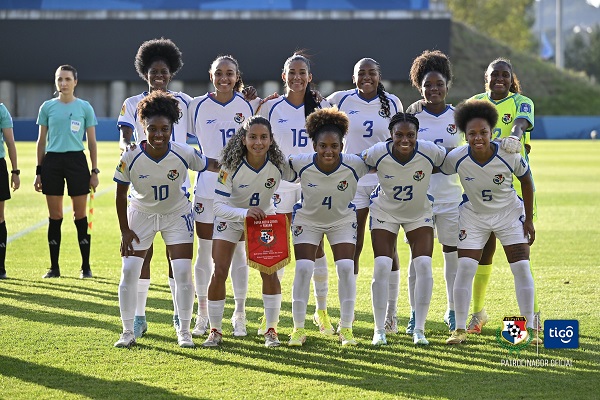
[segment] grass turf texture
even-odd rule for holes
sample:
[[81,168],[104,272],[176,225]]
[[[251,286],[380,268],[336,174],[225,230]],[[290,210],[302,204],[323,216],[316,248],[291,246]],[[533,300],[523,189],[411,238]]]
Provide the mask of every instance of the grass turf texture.
[[[494,335],[504,316],[518,314],[512,276],[502,252],[498,252],[485,306],[491,318],[480,336],[470,335],[467,345],[445,346],[448,333],[442,319],[446,304],[441,251],[437,243],[434,255],[434,292],[426,327],[430,346],[416,348],[407,334],[388,335],[388,346],[375,348],[370,345],[373,324],[370,299],[372,252],[367,244],[362,256],[363,264],[357,283],[355,334],[360,346],[342,349],[335,337],[323,337],[307,320],[308,340],[302,348],[264,348],[262,338],[255,335],[262,309],[258,271],[251,270],[247,309],[249,337],[233,338],[229,322],[224,320],[224,343],[220,349],[179,349],[171,322],[172,309],[161,239],[157,239],[147,313],[149,332],[130,350],[112,348],[121,331],[117,293],[120,274],[119,233],[115,211],[112,175],[118,160],[117,143],[99,143],[100,184],[95,203],[95,218],[92,235],[92,268],[95,279],[78,280],[80,259],[70,210],[64,213],[60,279],[41,280],[49,264],[45,225],[9,242],[7,260],[8,280],[0,281],[0,392],[2,398],[268,398],[414,398],[423,399],[500,398],[511,392],[511,398],[590,398],[599,370],[600,349],[599,256],[600,227],[595,222],[600,211],[598,181],[600,141],[535,141],[531,155],[538,196],[537,240],[531,251],[543,319],[578,319],[580,324],[580,348],[576,350],[553,350],[531,346],[521,352],[520,359],[572,360],[572,367],[508,367],[500,364],[510,354],[498,345]],[[47,219],[47,212],[42,195],[33,191],[35,143],[18,143],[22,187],[5,206],[9,238]],[[283,301],[279,328],[280,338],[285,344],[292,327],[291,304],[293,264],[288,267],[282,283]],[[401,332],[407,321],[406,278],[407,246],[399,241],[402,277],[398,313]],[[330,291],[329,311],[335,324],[339,317],[335,269],[329,252]],[[231,317],[233,302],[229,283],[225,319]],[[310,294],[309,317],[315,304]],[[203,339],[194,339],[199,346]]]

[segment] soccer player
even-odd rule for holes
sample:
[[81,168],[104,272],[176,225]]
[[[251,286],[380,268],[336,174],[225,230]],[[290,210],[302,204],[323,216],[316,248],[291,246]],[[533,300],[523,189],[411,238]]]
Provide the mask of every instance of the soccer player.
[[[483,252],[483,247],[493,232],[503,246],[514,277],[516,295],[521,315],[526,316],[528,329],[533,327],[533,308],[534,284],[529,264],[530,247],[535,239],[535,231],[533,223],[533,183],[527,161],[518,153],[511,153],[502,148],[501,144],[493,141],[493,130],[497,123],[498,113],[496,109],[490,102],[482,100],[470,100],[460,104],[455,110],[455,119],[458,129],[465,133],[468,144],[455,149],[449,152],[441,168],[442,172],[446,174],[458,173],[467,198],[459,208],[459,238],[458,249],[459,265],[454,287],[454,293],[456,317],[456,329],[446,342],[451,345],[461,343],[467,340],[466,323],[471,296],[473,279]],[[513,175],[517,177],[521,183],[522,201],[513,187],[514,180]]]
[[[121,234],[122,273],[119,288],[119,302],[123,332],[114,347],[129,347],[137,342],[133,331],[136,306],[138,281],[145,256],[157,232],[161,232],[170,258],[175,282],[175,293],[181,325],[177,332],[178,344],[182,347],[195,347],[189,329],[193,311],[194,295],[191,266],[194,239],[192,210],[186,191],[182,188],[188,168],[199,171],[207,169],[218,171],[217,160],[207,158],[188,145],[170,141],[173,128],[181,116],[179,101],[172,95],[163,91],[154,91],[139,102],[137,112],[147,138],[132,150],[124,153],[113,177],[117,183],[116,205]],[[130,189],[130,202],[127,206],[128,190]]]
[[[430,141],[448,148],[455,148],[463,143],[462,135],[457,131],[454,119],[454,108],[445,101],[452,79],[452,70],[450,61],[445,54],[437,50],[432,51],[426,50],[413,61],[410,72],[411,83],[422,95],[422,108],[415,115],[419,121],[419,139]],[[448,176],[441,174],[435,174],[431,177],[428,194],[433,200],[434,228],[442,248],[444,263],[444,277],[446,285],[447,303],[447,309],[444,315],[444,320],[451,332],[455,330],[455,317],[453,289],[458,266],[457,246],[458,240],[458,206],[462,199],[462,188],[457,175]],[[415,327],[415,298],[414,294],[415,284],[415,271],[413,263],[409,265],[408,281],[409,300],[411,307],[411,315],[406,332],[412,334]]]
[[[124,101],[117,124],[121,136],[119,145],[122,152],[136,147],[136,144],[146,139],[146,135],[139,117],[137,107],[140,101],[155,91],[164,91],[172,94],[178,101],[182,116],[173,126],[173,130],[170,141],[185,144],[188,136],[188,105],[192,98],[183,92],[172,92],[168,90],[168,85],[183,65],[182,54],[178,47],[169,39],[160,38],[142,42],[135,57],[135,68],[137,73],[148,85],[148,91],[139,94],[128,98]],[[145,310],[150,282],[150,265],[153,254],[153,246],[151,245],[146,254],[138,285],[138,299],[135,315],[134,332],[137,339],[147,332],[147,326]],[[169,286],[171,291],[174,311],[173,322],[176,332],[180,326],[175,294],[175,283],[170,262],[167,254],[167,261],[169,265]],[[187,170],[180,172],[185,175],[184,186],[189,189],[189,181],[187,177]]]
[[[502,148],[510,152],[520,152],[524,159],[529,163],[530,135],[534,127],[534,104],[532,100],[521,94],[521,86],[510,61],[504,58],[498,58],[490,63],[485,73],[486,92],[473,96],[474,99],[481,99],[489,102],[495,106],[499,116],[498,121],[493,130],[492,136],[493,140],[500,140]],[[486,291],[491,276],[493,257],[496,247],[496,239],[493,233],[485,246],[473,283],[473,313],[468,326],[468,332],[479,334],[488,320],[484,305]],[[537,297],[534,292],[535,329],[541,332],[542,328],[539,307]],[[514,178],[513,183],[518,196],[522,196],[519,180]],[[535,199],[535,185],[534,187],[534,204],[533,214],[534,222],[537,218],[537,209]]]
[[[274,140],[269,120],[259,116],[247,118],[243,125],[229,141],[223,150],[221,161],[222,166],[217,179],[214,202],[214,212],[215,216],[213,237],[212,253],[215,266],[208,289],[208,311],[211,331],[203,346],[208,347],[219,347],[222,342],[222,322],[225,304],[226,288],[225,284],[237,243],[244,237],[244,222],[247,216],[259,220],[275,213],[273,195],[282,179],[291,179],[293,174]],[[266,347],[276,347],[280,345],[277,332],[277,327],[281,305],[281,287],[277,273],[269,274],[261,272],[264,309],[266,328],[264,335]]]
[[[336,92],[327,97],[328,101],[347,114],[349,121],[349,128],[344,149],[344,153],[358,154],[376,143],[387,140],[389,136],[388,126],[391,116],[404,109],[398,97],[387,92],[381,82],[381,68],[378,62],[370,58],[362,58],[354,66],[352,79],[357,88],[349,90]],[[357,228],[356,248],[354,258],[354,275],[359,273],[360,257],[363,248],[365,228],[369,210],[370,196],[378,183],[376,174],[367,174],[360,179],[356,195],[352,202],[356,206]],[[397,254],[394,254],[390,282],[388,306],[386,317],[386,331],[397,333],[397,322],[396,313],[399,283],[399,268]]]
[[306,332],[304,328],[311,277],[313,273],[317,249],[326,234],[333,252],[338,278],[338,290],[340,306],[340,326],[339,335],[342,346],[357,344],[352,331],[356,293],[356,281],[354,275],[354,256],[357,226],[355,209],[352,200],[355,196],[359,179],[370,171],[360,156],[353,154],[342,154],[344,137],[348,131],[349,121],[345,113],[334,108],[318,109],[307,117],[306,128],[316,153],[289,156],[290,164],[300,179],[302,188],[302,200],[294,209],[292,229],[296,262],[295,275],[292,290],[292,308],[294,329],[288,342],[289,346],[302,346],[306,339]]
[[[17,190],[20,186],[20,170],[18,169],[17,154],[14,140],[13,125],[11,116],[4,104],[0,103],[0,279],[7,279],[5,264],[7,239],[7,231],[4,213],[5,201],[11,198],[10,189]],[[12,169],[10,172],[10,185],[6,161],[5,159],[7,151],[11,162]],[[6,143],[6,151],[3,144]]]
[[[82,261],[80,278],[91,278],[92,274],[89,261],[90,255],[91,235],[88,234],[87,206],[87,196],[91,187],[94,191],[98,184],[97,151],[95,127],[97,122],[93,108],[87,101],[77,98],[74,92],[78,82],[77,70],[72,65],[60,65],[55,73],[55,86],[59,96],[44,102],[40,107],[37,122],[39,126],[39,134],[37,142],[37,163],[34,189],[45,194],[49,215],[48,238],[51,266],[43,278],[55,278],[60,277],[59,257],[61,240],[61,228],[63,217],[63,201],[65,180],[72,202],[73,214]],[[88,169],[83,142],[84,134],[86,138],[92,169]]]
[[[301,53],[295,53],[285,61],[281,77],[285,85],[286,93],[279,98],[269,100],[259,108],[258,113],[270,121],[275,139],[283,153],[287,156],[311,152],[305,124],[306,119],[315,109],[330,107],[328,100],[316,101],[309,87],[313,78],[309,59]],[[328,277],[327,262],[321,243],[316,256],[313,280],[316,302],[316,311],[313,317],[313,321],[324,335],[332,335],[334,331],[327,310]],[[301,194],[300,184],[283,181],[275,194],[275,202],[277,214],[286,214],[290,222],[294,205],[300,200]],[[264,333],[264,318],[259,331],[259,335]],[[282,278],[284,268],[277,271]]]
[[430,141],[418,140],[419,121],[413,114],[397,113],[391,119],[389,126],[391,140],[379,143],[364,151],[363,156],[367,164],[376,168],[380,183],[372,196],[370,224],[372,244],[375,259],[371,291],[375,325],[372,345],[386,345],[385,316],[388,297],[388,287],[393,255],[396,247],[399,228],[403,228],[411,250],[412,262],[416,271],[415,294],[415,329],[413,333],[414,344],[423,345],[429,344],[424,334],[424,327],[432,293],[433,216],[431,203],[427,195],[428,188],[433,168],[441,166],[446,153],[445,149]]

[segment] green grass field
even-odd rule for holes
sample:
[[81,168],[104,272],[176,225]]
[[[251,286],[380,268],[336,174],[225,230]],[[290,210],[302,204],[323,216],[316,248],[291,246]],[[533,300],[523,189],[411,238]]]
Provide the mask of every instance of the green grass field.
[[[434,292],[426,327],[430,347],[416,348],[407,334],[388,335],[389,346],[375,348],[370,345],[373,324],[370,299],[372,255],[368,245],[363,253],[363,267],[358,279],[355,333],[361,344],[354,348],[342,348],[334,338],[319,336],[317,329],[309,326],[309,339],[303,348],[264,348],[262,337],[254,336],[262,310],[259,273],[251,269],[247,312],[249,337],[232,338],[230,323],[224,322],[224,343],[221,349],[179,349],[171,323],[172,306],[167,281],[167,268],[162,256],[155,255],[147,313],[149,332],[130,350],[112,348],[121,330],[117,295],[121,264],[119,253],[120,236],[115,211],[112,174],[118,160],[117,143],[99,143],[101,182],[96,199],[92,241],[92,267],[95,279],[78,280],[80,262],[74,224],[70,223],[70,209],[64,212],[60,279],[41,280],[49,264],[46,234],[47,209],[42,195],[34,192],[35,143],[18,143],[22,186],[5,205],[8,233],[7,270],[9,279],[0,282],[0,397],[6,399],[54,398],[137,399],[169,398],[278,399],[298,398],[439,399],[533,398],[586,399],[597,397],[600,351],[600,250],[599,201],[600,141],[535,141],[531,156],[538,196],[537,239],[531,251],[543,319],[578,319],[580,324],[580,349],[557,350],[529,347],[520,353],[520,359],[572,362],[572,366],[513,367],[500,364],[510,354],[496,342],[495,333],[505,315],[518,315],[512,277],[504,256],[498,252],[486,307],[491,319],[480,336],[471,335],[467,344],[451,347],[444,344],[448,334],[442,319],[446,304],[440,247],[434,253]],[[292,328],[291,305],[292,263],[282,282],[283,300],[279,333],[284,342]],[[407,323],[406,275],[407,247],[399,242],[401,262],[400,324]],[[330,314],[336,323],[339,315],[335,271],[330,253]],[[233,301],[228,294],[225,318],[231,317]],[[311,295],[309,315],[315,305]]]

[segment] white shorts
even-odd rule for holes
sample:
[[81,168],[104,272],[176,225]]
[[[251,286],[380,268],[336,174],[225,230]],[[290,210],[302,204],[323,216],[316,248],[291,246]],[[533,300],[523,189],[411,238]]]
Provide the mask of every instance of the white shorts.
[[128,221],[130,229],[134,231],[141,242],[132,241],[134,250],[147,250],[152,244],[155,236],[157,232],[161,232],[161,235],[166,245],[171,245],[189,243],[194,243],[194,229],[193,218],[191,210],[168,214],[150,214],[128,207]]
[[355,206],[357,210],[361,209],[368,208],[370,204],[370,196],[377,186],[376,184],[371,186],[358,186],[356,194],[352,202]]
[[492,231],[500,241],[503,246],[524,243],[529,243],[523,231],[524,209],[522,206],[503,210],[497,213],[487,214],[476,213],[468,207],[468,202],[459,206],[459,236],[458,249],[483,249]]
[[426,211],[420,216],[412,221],[401,222],[397,222],[397,219],[386,212],[378,208],[370,208],[370,218],[369,227],[371,231],[375,229],[383,229],[396,234],[399,232],[400,227],[402,227],[405,233],[410,232],[421,227],[429,227],[433,228],[434,224],[432,210]]
[[202,223],[213,224],[214,220],[213,199],[204,198],[200,197],[194,197],[193,209],[194,219],[197,222]]
[[458,242],[458,230],[459,214],[458,207],[460,203],[456,202],[457,203],[447,203],[433,204],[433,212],[435,229],[439,243],[443,244],[443,245],[456,247]]
[[354,222],[343,224],[325,228],[320,228],[303,225],[292,225],[292,232],[293,244],[311,244],[317,246],[319,245],[325,234],[331,246],[342,243],[347,243],[356,244],[357,234],[356,236],[357,224],[354,220]]
[[212,240],[218,239],[236,243],[242,239],[244,231],[244,222],[234,222],[223,220],[224,219],[215,218],[214,223],[213,233]]
[[293,212],[293,208],[296,203],[300,201],[301,195],[301,190],[299,186],[296,190],[281,192],[277,192],[273,195],[274,203],[276,209],[276,213],[281,214],[288,214]]

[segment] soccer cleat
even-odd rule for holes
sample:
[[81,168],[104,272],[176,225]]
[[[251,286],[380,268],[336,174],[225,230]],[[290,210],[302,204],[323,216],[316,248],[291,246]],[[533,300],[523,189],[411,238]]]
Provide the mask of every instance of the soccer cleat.
[[447,310],[444,316],[444,321],[448,327],[450,332],[454,331],[456,328],[455,311],[453,310]]
[[304,328],[294,328],[294,329],[291,335],[290,334],[290,339],[288,343],[288,346],[296,347],[300,347],[305,343],[306,339],[306,332]]
[[406,330],[406,334],[411,335],[414,333],[415,325],[415,311],[413,310],[411,310],[411,316],[408,322]]
[[479,312],[473,313],[467,329],[467,333],[471,333],[480,334],[483,327],[488,321],[488,316],[484,308]]
[[60,270],[59,268],[53,269],[52,268],[48,270],[48,272],[42,277],[45,278],[56,278],[60,277]]
[[353,333],[352,328],[341,328],[339,335],[339,336],[342,346],[354,346],[358,345],[358,343],[354,337]]
[[178,315],[173,315],[173,326],[175,330],[176,333],[178,333],[180,329],[180,321]]
[[280,346],[281,343],[278,338],[278,335],[274,328],[269,328],[265,334],[264,333],[265,343],[265,347],[276,347]]
[[128,348],[131,346],[136,344],[134,333],[133,331],[127,330],[120,335],[120,339],[116,342],[115,341],[114,347],[121,348]]
[[206,316],[197,315],[196,321],[192,334],[193,337],[198,337],[202,336],[206,333],[208,329],[209,321],[208,317]]
[[419,329],[415,329],[413,335],[413,341],[415,345],[428,345],[429,343],[424,334],[424,331]]
[[386,335],[385,333],[385,329],[381,329],[374,332],[372,343],[372,345],[377,346],[387,345]]
[[222,333],[213,328],[210,332],[208,337],[204,343],[201,345],[204,347],[218,347],[222,342]]
[[318,326],[321,333],[325,335],[333,335],[334,329],[332,325],[329,317],[326,310],[317,310],[313,316],[313,323]]
[[134,331],[134,336],[136,339],[142,337],[147,331],[147,327],[146,317],[144,316],[135,316],[134,319],[134,326],[133,333]]
[[543,344],[543,340],[539,336],[537,337],[533,337],[530,343],[533,345],[538,346]]
[[0,272],[0,280],[7,279],[7,275],[5,270],[1,271]]
[[246,336],[247,336],[246,323],[246,319],[245,314],[241,313],[234,313],[231,320],[233,329],[233,336],[239,337]]
[[467,341],[467,331],[464,329],[456,329],[456,330],[452,332],[451,336],[446,341],[447,344],[459,344]]
[[385,328],[386,333],[397,334],[398,332],[397,316],[395,315],[387,315],[386,318],[384,326]]
[[89,269],[84,270],[82,269],[80,273],[80,279],[85,279],[92,278],[93,276],[91,270],[92,269],[87,268]]
[[195,345],[192,339],[192,336],[189,330],[185,331],[180,330],[177,334],[178,344],[180,347],[185,348],[195,348]]
[[257,333],[258,336],[262,336],[267,332],[266,323],[266,317],[264,314],[259,318],[260,324]]
[[539,311],[534,314],[533,329],[539,331],[537,332],[542,332],[543,330],[543,328],[541,318],[540,311]]

